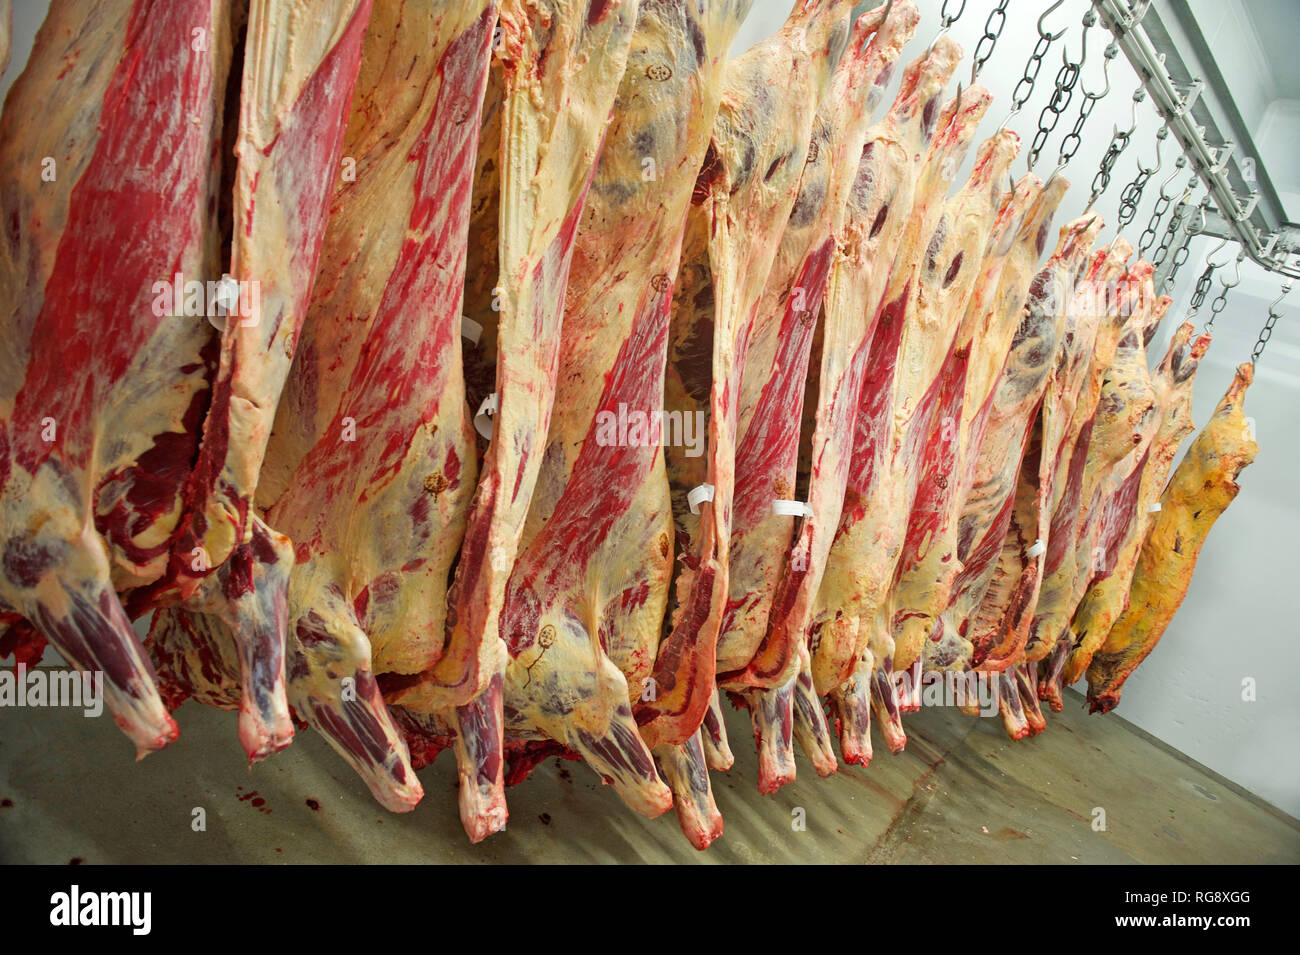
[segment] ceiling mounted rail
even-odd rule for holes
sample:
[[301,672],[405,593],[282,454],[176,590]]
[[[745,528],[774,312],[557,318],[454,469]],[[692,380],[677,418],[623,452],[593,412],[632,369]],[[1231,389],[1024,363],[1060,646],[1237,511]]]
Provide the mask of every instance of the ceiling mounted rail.
[[1141,80],[1151,100],[1206,189],[1211,206],[1205,232],[1238,241],[1248,257],[1270,271],[1300,279],[1300,226],[1289,220],[1265,168],[1254,158],[1251,136],[1235,106],[1185,0],[1171,0],[1157,5],[1148,0],[1091,0],[1095,9]]

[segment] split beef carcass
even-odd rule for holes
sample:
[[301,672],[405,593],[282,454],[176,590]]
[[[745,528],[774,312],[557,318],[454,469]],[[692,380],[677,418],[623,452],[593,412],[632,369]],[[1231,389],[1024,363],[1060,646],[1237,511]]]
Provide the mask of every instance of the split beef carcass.
[[[797,724],[808,730],[805,749],[823,775],[836,770],[828,730],[820,705],[789,681],[756,690],[748,684],[729,685],[729,675],[749,664],[765,633],[773,590],[782,573],[794,526],[792,510],[804,392],[814,328],[838,242],[843,240],[849,190],[853,188],[872,116],[901,49],[920,19],[914,4],[899,2],[885,15],[884,7],[862,15],[854,25],[848,48],[836,68],[829,91],[817,115],[799,189],[756,317],[742,372],[739,402],[735,500],[729,548],[729,595],[718,644],[718,668],[728,688],[748,688],[752,713],[761,715],[765,706],[751,697],[773,692],[783,697],[782,712],[800,703],[812,721]],[[811,674],[803,685],[811,692]]]
[[[909,519],[892,596],[896,671],[911,671],[939,622],[961,564],[957,554],[959,521],[1000,381],[1006,381],[999,410],[1004,416],[1034,408],[1047,357],[1035,351],[1055,344],[1056,332],[1045,334],[1040,316],[1026,316],[1026,299],[1046,243],[1051,218],[1069,183],[1058,175],[1045,186],[1034,177],[1026,175],[1003,202],[967,312],[941,374],[942,387],[919,466],[918,487]],[[1026,343],[1032,337],[1037,345],[1012,352],[1013,345]],[[995,433],[994,446],[1006,431],[1001,425]],[[919,691],[919,680],[912,681],[912,692]]]
[[[915,303],[907,312],[897,360],[898,374],[893,406],[892,474],[895,489],[891,494],[889,576],[891,583],[868,626],[868,641],[873,644],[872,706],[890,752],[898,752],[905,746],[895,674],[898,579],[918,558],[925,533],[924,527],[910,528],[910,518],[922,486],[927,438],[937,425],[942,443],[941,407],[947,390],[956,388],[957,374],[948,367],[948,355],[961,344],[955,341],[975,285],[982,273],[987,250],[997,255],[1003,248],[988,249],[988,236],[1001,201],[1000,182],[1009,181],[1008,170],[1021,142],[1015,134],[1002,129],[982,145],[970,178],[963,191],[946,203],[917,273]],[[931,477],[944,482],[949,478],[936,474]]]
[[10,92],[0,126],[0,206],[7,229],[0,245],[0,317],[4,346],[0,351],[0,623],[8,623],[30,663],[39,657],[41,633],[78,669],[104,672],[106,703],[140,755],[164,746],[178,733],[155,686],[155,674],[114,591],[151,584],[163,575],[185,503],[184,491],[209,395],[216,354],[206,292],[221,274],[215,222],[226,80],[232,56],[229,6],[215,0],[106,2],[94,6],[54,0],[27,65]]
[[[241,558],[251,564],[279,564],[273,573],[278,588],[286,585],[292,554],[267,552],[265,542],[255,542],[254,498],[279,399],[289,372],[314,282],[331,192],[341,175],[341,148],[372,0],[332,0],[311,6],[251,0],[245,38],[237,137],[230,276],[241,285],[239,317],[229,316],[222,333],[220,359],[197,460],[186,485],[186,509],[166,577],[147,591],[149,603],[169,603],[190,597],[203,584],[211,591],[232,589],[209,579],[241,545],[257,551]],[[257,600],[265,605],[272,600],[268,580]]]
[[[476,468],[459,356],[460,307],[471,174],[495,11],[488,1],[471,4],[424,0],[377,11],[367,32],[356,95],[343,146],[353,165],[334,193],[323,238],[319,279],[314,288],[289,385],[279,408],[256,504],[267,522],[292,534],[295,556],[286,615],[290,633],[289,697],[298,716],[319,731],[364,779],[380,803],[395,811],[410,810],[423,794],[401,733],[388,713],[380,688],[396,693],[442,665],[458,673],[483,651],[444,641],[446,578],[465,523]],[[214,608],[209,615],[176,609],[158,611],[151,638],[164,667],[182,685],[201,687],[209,702],[218,698],[202,664],[231,646],[223,624],[233,610]],[[457,702],[429,694],[420,701],[453,714]],[[376,223],[372,211],[381,202],[392,213]]]
[[1196,337],[1191,323],[1184,323],[1173,335],[1166,356],[1153,376],[1160,418],[1157,430],[1140,469],[1140,480],[1130,520],[1125,524],[1108,571],[1091,586],[1074,615],[1070,630],[1071,642],[1060,680],[1060,685],[1070,685],[1083,677],[1094,654],[1105,640],[1115,622],[1127,608],[1132,580],[1140,553],[1175,456],[1185,437],[1192,432],[1191,400],[1195,373],[1211,342],[1208,333]]
[[1074,557],[1075,576],[1057,607],[1048,608],[1046,634],[1053,644],[1037,669],[1037,696],[1057,709],[1061,706],[1060,681],[1063,666],[1074,640],[1069,624],[1093,582],[1112,572],[1124,538],[1139,519],[1136,511],[1137,497],[1150,448],[1160,424],[1159,391],[1148,368],[1145,344],[1173,301],[1167,295],[1157,299],[1147,271],[1152,267],[1142,261],[1136,271],[1140,282],[1138,299],[1103,385],[1095,414],[1085,474],[1093,477],[1084,484],[1085,504],[1080,513]]
[[674,514],[683,545],[674,586],[676,602],[655,677],[663,694],[665,662],[708,676],[709,682],[694,689],[695,706],[684,726],[697,729],[709,701],[718,635],[728,595],[729,545],[733,501],[739,397],[748,348],[760,298],[796,197],[809,150],[816,111],[830,83],[831,64],[847,42],[850,3],[843,0],[799,0],[781,30],[734,60],[727,69],[719,111],[697,184],[683,252],[683,277],[676,290],[670,352],[669,402],[685,414],[708,410],[708,450],[704,461],[689,458],[682,449],[670,448],[668,462],[675,493]]
[[[1097,342],[1102,327],[1116,327],[1115,345],[1125,317],[1113,318],[1106,309],[1131,247],[1120,238],[1110,247],[1093,253],[1086,269],[1071,286],[1061,338],[1061,352],[1049,378],[1020,477],[1007,532],[991,578],[975,610],[968,618],[967,634],[974,647],[974,668],[998,673],[1021,661],[1044,574],[1054,569],[1064,557],[1067,542],[1058,538],[1058,550],[1053,552],[1050,535],[1055,513],[1068,506],[1060,503],[1071,480],[1081,481],[1083,456],[1079,456],[1077,470],[1071,474],[1071,421],[1079,405],[1089,405],[1083,393],[1092,379],[1098,385],[1114,351]],[[1095,379],[1089,378],[1095,364],[1101,368]],[[1061,520],[1060,527],[1070,526],[1071,518]]]
[[973,288],[1006,173],[1020,142],[1013,132],[1000,131],[982,145],[967,184],[953,198],[943,199],[946,186],[991,98],[978,85],[962,92],[945,109],[918,179],[913,207],[886,290],[876,306],[872,341],[858,345],[842,376],[829,371],[836,361],[829,326],[824,352],[810,494],[814,515],[803,523],[790,565],[806,562],[809,574],[788,573],[781,586],[796,585],[797,591],[778,592],[768,637],[799,635],[824,612],[835,616],[833,627],[854,637],[853,669],[865,669],[849,687],[855,694],[839,692],[844,683],[830,689],[840,723],[841,750],[849,761],[867,760],[869,743],[861,739],[870,717],[851,708],[870,701],[890,724],[885,731],[890,749],[896,752],[904,745],[893,681],[889,594],[915,487],[915,464],[937,400],[939,373]]
[[958,520],[956,558],[960,566],[946,606],[923,650],[924,667],[930,670],[971,670],[978,652],[969,632],[971,616],[993,580],[1017,503],[1018,487],[1035,487],[1036,481],[1019,482],[1023,463],[1036,479],[1039,457],[1031,452],[1031,441],[1049,379],[1061,358],[1067,306],[1089,260],[1091,246],[1102,226],[1098,217],[1090,215],[1073,221],[1060,230],[1057,247],[1043,268],[1033,277],[1010,348],[1001,366],[977,447],[970,460],[969,483]]
[[1242,364],[1211,418],[1191,444],[1164,491],[1140,552],[1127,607],[1087,667],[1088,701],[1091,711],[1106,713],[1118,705],[1124,683],[1138,665],[1149,655],[1172,621],[1187,592],[1202,547],[1211,527],[1239,492],[1237,477],[1260,451],[1244,409],[1244,394],[1253,380],[1254,365]]
[[[453,733],[462,774],[461,813],[466,829],[475,840],[500,829],[505,821],[503,762],[503,690],[508,664],[516,656],[500,627],[501,609],[545,450],[555,392],[564,304],[576,234],[627,58],[637,12],[637,0],[500,0],[496,54],[502,66],[501,132],[497,164],[500,184],[498,232],[497,345],[491,431],[448,599],[447,644],[475,649],[475,655],[425,681],[422,690],[460,701]],[[526,634],[530,643],[541,638],[541,632]]]
[[[1129,521],[1139,474],[1135,469],[1142,462],[1158,422],[1155,391],[1150,379],[1144,343],[1147,330],[1158,324],[1171,300],[1155,300],[1148,263],[1141,262],[1125,276],[1126,289],[1134,294],[1119,306],[1132,309],[1103,381],[1089,430],[1078,517],[1074,529],[1073,555],[1066,558],[1074,576],[1065,582],[1046,579],[1031,631],[1026,663],[1016,665],[1014,675],[1029,733],[1041,732],[1047,726],[1038,700],[1060,701],[1054,685],[1069,642],[1068,627],[1070,618],[1094,576],[1105,570],[1113,556],[1117,536]],[[1046,654],[1033,643],[1041,637],[1050,642]]]
[[[800,449],[809,466],[807,484],[812,485],[813,442],[819,434],[827,452],[836,452],[826,428],[839,424],[843,432],[838,443],[845,444],[892,399],[892,373],[900,326],[899,317],[883,309],[883,299],[917,199],[918,182],[935,133],[943,90],[960,57],[960,46],[944,36],[905,69],[898,94],[888,114],[868,132],[848,199],[838,254],[832,262],[824,308],[828,316],[835,316],[836,335],[826,337],[832,322],[824,324],[819,359],[808,380],[817,384],[805,406],[807,450]],[[811,616],[807,649],[814,690],[821,695],[840,685],[848,676],[858,651],[855,606],[836,599],[830,610],[820,595]],[[876,462],[869,458],[854,458],[844,446],[848,503],[870,481]],[[821,584],[827,595],[846,594],[835,575],[852,570],[832,549],[822,571],[828,577]],[[820,420],[823,394],[841,399],[840,422]],[[852,763],[869,759],[869,737],[865,756],[846,744],[841,747],[844,758]],[[807,556],[795,555],[789,569],[808,571]],[[866,443],[873,452],[884,452],[873,434]],[[841,741],[849,730],[840,713]],[[874,396],[875,404],[863,401],[859,391]],[[773,774],[775,783],[783,770],[778,763]]]
[[[1113,293],[1107,288],[1109,313],[1100,330],[1088,378],[1073,417],[1069,434],[1070,482],[1061,512],[1055,514],[1048,544],[1049,555],[1061,550],[1061,560],[1045,573],[1026,647],[1026,659],[1042,659],[1055,643],[1076,607],[1075,590],[1093,571],[1098,555],[1093,554],[1090,519],[1108,490],[1113,471],[1136,450],[1144,448],[1152,433],[1154,396],[1149,380],[1143,339],[1155,302],[1151,279],[1152,266],[1141,261],[1117,280]],[[1121,333],[1112,342],[1108,332],[1122,321]]]
[[[1154,302],[1148,264],[1140,261],[1131,269],[1122,269],[1112,281],[1084,289],[1095,298],[1084,308],[1101,316],[1086,374],[1065,433],[1062,456],[1069,464],[1056,463],[1055,475],[1068,475],[1061,504],[1053,513],[1047,531],[1044,569],[1031,590],[1032,606],[1026,604],[1023,618],[1014,625],[1014,656],[1001,668],[999,706],[1007,733],[1016,740],[1041,731],[1046,725],[1039,705],[1037,664],[1049,654],[1052,642],[1044,637],[1054,627],[1057,616],[1068,617],[1074,606],[1075,573],[1080,571],[1079,548],[1086,550],[1083,567],[1091,563],[1095,526],[1089,523],[1094,503],[1106,496],[1114,469],[1135,446],[1150,436],[1152,398],[1141,344]],[[1123,387],[1112,388],[1108,395],[1115,413],[1098,417],[1099,403],[1107,390],[1124,335],[1129,328],[1136,330],[1136,353],[1123,360],[1119,377],[1135,383],[1133,399],[1130,403]],[[1108,249],[1121,268],[1132,248],[1122,239]],[[1125,413],[1131,403],[1133,420]]]
[[183,491],[185,507],[164,577],[131,593],[127,602],[134,615],[162,605],[218,616],[231,631],[239,653],[241,678],[240,739],[251,760],[262,758],[286,746],[293,737],[285,690],[286,625],[289,579],[294,558],[291,541],[265,524],[254,503],[274,419],[304,322],[321,250],[330,195],[342,175],[342,145],[372,0],[337,0],[310,6],[252,0],[245,32],[232,199],[231,276],[238,283],[239,307],[224,323],[216,372],[198,454]]
[[661,444],[681,437],[682,420],[663,420],[663,386],[671,303],[687,212],[720,99],[726,51],[750,6],[748,0],[717,0],[701,7],[687,0],[642,4],[614,111],[574,242],[573,275],[564,304],[555,405],[531,506],[501,615],[501,633],[511,657],[505,685],[507,750],[513,782],[541,757],[562,747],[578,753],[635,810],[653,816],[667,809],[670,787],[684,833],[701,849],[721,833],[721,818],[713,802],[698,727],[713,684],[711,664],[692,646],[660,650],[660,630],[667,604],[673,548],[671,504]]

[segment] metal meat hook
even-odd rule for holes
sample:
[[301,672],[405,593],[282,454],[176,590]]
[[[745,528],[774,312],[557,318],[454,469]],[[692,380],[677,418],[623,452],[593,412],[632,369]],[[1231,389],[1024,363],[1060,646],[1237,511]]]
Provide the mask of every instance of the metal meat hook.
[[[1224,293],[1240,284],[1241,280],[1241,274],[1240,267],[1246,256],[1246,252],[1243,247],[1238,253],[1235,260],[1235,280],[1231,283],[1224,281],[1222,273],[1218,274],[1218,280],[1222,288]],[[1225,261],[1224,266],[1228,265]]]
[[939,31],[937,32],[927,48],[925,57],[928,58],[939,40],[948,33],[952,25],[961,15],[964,10],[966,0],[962,0],[961,6],[955,16],[950,16],[941,12],[941,26]]
[[1282,283],[1280,295],[1269,305],[1267,311],[1269,316],[1273,318],[1278,318],[1282,314],[1278,309],[1278,307],[1286,296],[1291,290],[1293,286],[1293,280],[1287,279]]
[[1067,32],[1068,28],[1064,28],[1055,35],[1045,32],[1043,24],[1045,19],[1063,4],[1066,0],[1057,0],[1042,13],[1037,21],[1037,32],[1042,39],[1054,42],[1061,37]]
[[1171,195],[1166,195],[1165,187],[1169,185],[1177,176],[1182,169],[1186,167],[1187,163],[1187,159],[1184,155],[1180,155],[1175,162],[1175,168],[1161,185],[1158,190],[1159,198],[1167,202],[1172,202],[1175,197]]
[[885,7],[878,24],[876,28],[877,33],[883,32],[884,28],[887,23],[894,4],[895,0],[887,0]]
[[1107,45],[1103,54],[1103,76],[1105,83],[1105,87],[1100,93],[1094,94],[1087,91],[1086,87],[1081,87],[1084,97],[1093,101],[1097,101],[1105,97],[1110,92],[1109,65],[1119,52],[1118,44],[1113,41]]
[[[1090,7],[1084,14],[1082,22],[1084,28],[1081,37],[1081,48],[1080,57],[1076,64],[1071,64],[1067,54],[1066,45],[1062,44],[1062,64],[1066,67],[1072,67],[1077,71],[1077,75],[1081,75],[1081,71],[1087,59],[1087,46],[1088,34],[1097,21],[1097,13]],[[1065,31],[1064,28],[1058,36],[1063,35]]]
[[[1212,265],[1215,270],[1225,267],[1228,263],[1228,259],[1220,264],[1213,264],[1212,259],[1215,254],[1226,246],[1228,239],[1223,236],[1218,244],[1206,254],[1205,261],[1207,266]],[[1203,231],[1206,225],[1205,204],[1201,204],[1201,231]]]
[[1156,135],[1156,141],[1157,157],[1155,165],[1149,168],[1144,166],[1138,158],[1137,163],[1140,172],[1149,177],[1159,171],[1163,164],[1162,149],[1163,142],[1168,136],[1169,132],[1167,123],[1160,128]]

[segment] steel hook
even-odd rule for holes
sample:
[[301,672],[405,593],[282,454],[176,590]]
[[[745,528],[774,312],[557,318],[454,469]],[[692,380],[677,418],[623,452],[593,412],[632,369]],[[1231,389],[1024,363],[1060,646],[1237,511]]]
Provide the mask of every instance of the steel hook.
[[1136,160],[1140,172],[1146,176],[1149,177],[1159,171],[1163,164],[1162,151],[1162,146],[1164,141],[1168,135],[1168,127],[1166,123],[1157,133],[1156,138],[1157,158],[1154,166],[1148,168],[1141,163],[1140,159]]
[[1146,94],[1144,87],[1139,86],[1134,92],[1131,99],[1131,123],[1129,128],[1121,134],[1118,124],[1113,124],[1113,131],[1112,138],[1122,137],[1126,139],[1134,133],[1137,127],[1136,110],[1137,104],[1145,100]]
[[1293,282],[1290,278],[1282,283],[1280,295],[1268,306],[1268,315],[1274,319],[1280,317],[1281,313],[1277,308],[1288,293],[1292,290]]
[[1103,76],[1105,83],[1104,89],[1099,93],[1089,93],[1086,88],[1082,88],[1084,97],[1093,101],[1097,101],[1107,96],[1110,90],[1109,67],[1112,60],[1118,55],[1119,49],[1116,43],[1112,41],[1107,46],[1103,54]]
[[1177,176],[1182,169],[1186,167],[1187,163],[1187,158],[1183,155],[1179,155],[1175,162],[1175,168],[1159,188],[1159,198],[1167,202],[1172,202],[1175,196],[1166,194],[1166,188]]
[[[1081,36],[1081,49],[1079,61],[1073,66],[1076,71],[1081,71],[1087,59],[1087,41],[1090,28],[1095,25],[1097,18],[1095,11],[1090,7],[1083,16],[1083,30]],[[1072,65],[1068,58],[1065,45],[1062,45],[1062,65],[1068,68]]]
[[[1208,223],[1206,210],[1209,200],[1208,191],[1198,204],[1200,222],[1195,230],[1188,230],[1195,234],[1205,234]],[[1227,242],[1225,238],[1220,246]],[[1189,183],[1189,189],[1191,188]]]
[[[1235,279],[1232,283],[1225,282],[1221,273],[1218,277],[1219,282],[1224,292],[1239,285],[1241,281],[1241,273],[1240,268],[1246,254],[1244,247],[1236,256],[1234,269],[1235,273]],[[1225,261],[1224,266],[1228,264]]]
[[[1211,261],[1214,255],[1219,251],[1225,247],[1228,241],[1227,237],[1222,237],[1217,245],[1206,254],[1205,261],[1207,266],[1213,265]],[[1203,204],[1201,209],[1202,221],[1202,231],[1205,226],[1205,215],[1204,206]],[[1213,268],[1217,270],[1227,265],[1229,261],[1225,260],[1225,262],[1220,264],[1214,264]]]
[[1064,28],[1059,32],[1053,35],[1044,31],[1043,23],[1045,19],[1063,4],[1066,0],[1057,0],[1042,13],[1037,21],[1037,31],[1041,39],[1053,42],[1058,39],[1066,33],[1069,28]]
[[[1068,164],[1068,160],[1057,163],[1058,164],[1044,183],[1043,190],[1045,191],[1048,186],[1055,180]],[[1085,213],[1090,211],[1091,203],[1089,203],[1089,208],[1085,209]]]
[[883,31],[892,10],[895,0],[887,0],[877,28],[877,32]]

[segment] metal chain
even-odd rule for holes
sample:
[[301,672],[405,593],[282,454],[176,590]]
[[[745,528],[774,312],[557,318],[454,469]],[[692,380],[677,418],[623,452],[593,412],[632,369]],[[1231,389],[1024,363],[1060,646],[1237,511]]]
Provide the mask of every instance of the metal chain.
[[1042,60],[1053,41],[1050,37],[1040,35],[1038,40],[1027,62],[1022,76],[1013,90],[1012,99],[1013,115],[1021,110],[1032,94],[1041,66]]
[[[1096,24],[1097,14],[1090,8],[1083,16],[1084,37],[1080,60],[1073,63],[1063,56],[1063,62],[1056,76],[1053,94],[1040,113],[1037,130],[1028,153],[1028,168],[1032,170],[1051,133],[1055,130],[1061,115],[1069,107],[1074,89],[1080,79],[1082,66],[1086,55],[1087,30]],[[1084,102],[1081,107],[1081,119],[1076,121],[1075,132],[1079,131],[1091,110],[1093,100],[1085,94]],[[1076,144],[1071,151],[1070,156],[1078,148]]]
[[984,34],[977,43],[973,56],[971,79],[972,85],[992,54],[998,40],[1005,26],[1006,20],[1006,10],[1010,0],[1001,0],[998,4],[989,14],[984,29]]
[[[1134,219],[1144,191],[1145,187],[1159,167],[1159,163],[1154,167],[1150,169],[1143,167],[1139,160],[1139,173],[1125,188],[1121,194],[1119,210],[1117,215],[1118,231],[1122,232]],[[1163,126],[1157,133],[1157,138],[1162,141],[1168,136],[1168,126]]]
[[1055,79],[1055,87],[1051,97],[1040,113],[1037,131],[1034,136],[1028,155],[1028,167],[1032,169],[1048,138],[1055,128],[1061,115],[1069,105],[1074,87],[1077,83],[1079,76],[1079,64],[1067,62],[1062,65]]
[[[1092,190],[1089,208],[1104,192],[1109,187],[1112,170],[1116,161],[1127,147],[1136,128],[1136,123],[1127,130],[1114,129],[1110,143],[1101,161],[1099,169],[1092,183]],[[1132,99],[1135,104],[1143,101],[1146,96],[1145,88],[1140,88],[1134,92]]]
[[1209,332],[1213,326],[1214,322],[1226,306],[1228,289],[1232,286],[1223,285],[1220,292],[1211,303],[1211,314],[1204,324],[1204,332]]
[[1272,334],[1273,329],[1279,316],[1272,313],[1270,313],[1255,345],[1252,351],[1251,359],[1252,367],[1256,364]]
[[[1207,263],[1205,269],[1197,280],[1186,317],[1187,322],[1196,316],[1212,286],[1213,274],[1217,267],[1212,263]],[[1206,325],[1207,330],[1213,320],[1213,316]]]
[[948,12],[949,0],[944,0],[941,6],[941,14],[942,28],[946,30],[952,26],[960,17],[964,12],[966,0],[961,0],[955,15],[950,15]]
[[1102,97],[1092,97],[1085,92],[1073,129],[1063,138],[1058,159],[1058,164],[1063,165],[1071,160],[1081,144],[1081,134],[1095,104]]
[[1196,187],[1198,183],[1197,175],[1193,174],[1189,181],[1182,197],[1175,207],[1169,223],[1151,260],[1151,264],[1158,270],[1167,258],[1175,237],[1183,222],[1190,204],[1190,194]]
[[[1162,185],[1147,226],[1139,240],[1139,257],[1145,257],[1145,253],[1156,240],[1156,236],[1160,223],[1173,201],[1173,196],[1166,196]],[[1177,165],[1179,169],[1185,167],[1187,161],[1185,156],[1178,156]],[[1158,267],[1159,263],[1152,261],[1153,266]]]
[[[1204,332],[1210,332],[1215,320],[1226,306],[1228,290],[1237,286],[1241,282],[1240,266],[1245,257],[1245,251],[1243,247],[1239,252],[1236,258],[1236,280],[1230,283],[1226,282],[1220,276],[1221,291],[1211,303],[1211,315],[1204,325]],[[1210,256],[1207,256],[1207,268],[1211,267]],[[1201,285],[1198,281],[1198,290]],[[1221,266],[1213,266],[1218,269]]]
[[1283,282],[1281,295],[1269,306],[1267,319],[1255,345],[1252,351],[1251,360],[1252,367],[1256,364],[1272,334],[1275,325],[1281,313],[1276,310],[1283,297],[1290,292],[1293,286],[1293,281],[1289,279]]
[[1183,231],[1183,239],[1173,255],[1170,269],[1163,283],[1164,288],[1171,287],[1178,272],[1190,256],[1190,240],[1198,231],[1189,227]]

